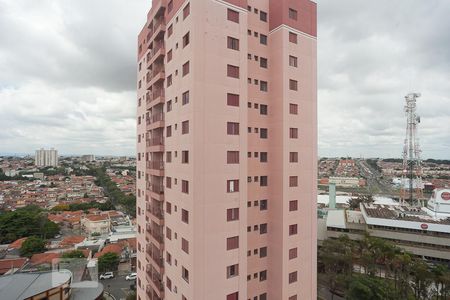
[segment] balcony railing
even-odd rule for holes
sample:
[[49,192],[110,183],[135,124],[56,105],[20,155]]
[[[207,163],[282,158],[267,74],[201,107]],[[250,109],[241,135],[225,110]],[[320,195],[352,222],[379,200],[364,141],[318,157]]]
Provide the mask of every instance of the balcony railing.
[[148,169],[161,170],[165,169],[164,168],[164,161],[147,161],[147,165],[146,163]]
[[164,139],[161,135],[161,137],[155,137],[151,138],[147,141],[147,145],[150,146],[159,146],[164,145]]

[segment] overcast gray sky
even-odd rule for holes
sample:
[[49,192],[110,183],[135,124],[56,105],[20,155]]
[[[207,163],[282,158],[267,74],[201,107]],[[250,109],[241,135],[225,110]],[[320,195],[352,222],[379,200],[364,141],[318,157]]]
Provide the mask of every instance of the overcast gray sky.
[[[151,0],[0,0],[0,153],[31,153],[39,147],[55,147],[63,154],[102,154],[129,155],[135,152],[135,105],[136,37],[145,19]],[[401,155],[405,124],[403,111],[404,95],[411,91],[421,92],[417,110],[422,117],[419,132],[424,158],[450,158],[450,17],[450,0],[384,0],[372,1],[350,0],[318,0],[319,154],[323,156],[362,156],[397,157]]]

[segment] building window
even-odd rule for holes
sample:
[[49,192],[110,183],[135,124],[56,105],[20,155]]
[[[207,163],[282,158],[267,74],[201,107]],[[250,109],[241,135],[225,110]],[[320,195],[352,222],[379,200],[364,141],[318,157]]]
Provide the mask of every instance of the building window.
[[187,120],[188,121],[183,121],[182,124],[182,134],[188,134],[189,132],[189,121]]
[[166,129],[166,137],[171,137],[172,135],[172,128],[171,126],[167,126]]
[[292,90],[297,91],[298,89],[298,81],[290,79],[289,82],[289,89]]
[[172,291],[172,283],[170,279],[168,279],[170,278],[166,276],[167,281],[166,284],[167,288],[171,291]]
[[289,108],[290,114],[294,114],[297,115],[298,113],[298,106],[299,105],[295,104],[290,103]]
[[297,211],[298,209],[298,200],[293,200],[289,201],[289,211]]
[[289,186],[292,187],[297,187],[298,185],[298,177],[296,176],[289,176]]
[[167,78],[167,87],[170,87],[172,84],[172,75],[169,75]]
[[231,250],[239,248],[239,238],[238,236],[234,236],[234,237],[227,238],[227,250]]
[[239,39],[238,39],[231,37],[228,36],[227,39],[227,46],[229,49],[238,50],[239,50]]
[[229,278],[234,277],[239,275],[239,266],[240,265],[236,264],[227,267],[226,274],[227,278]]
[[262,34],[260,34],[260,44],[267,45],[267,36]]
[[166,227],[166,237],[170,240],[172,240],[172,232],[170,228],[168,227]]
[[267,271],[265,270],[260,272],[259,273],[259,281],[265,281],[267,278]]
[[227,296],[226,300],[239,300],[239,296],[238,292],[234,292],[234,293],[227,295]]
[[170,101],[167,101],[166,107],[166,111],[169,112],[172,110],[172,100],[168,100]]
[[267,255],[267,247],[261,247],[259,250],[259,254],[260,258],[266,257]]
[[171,151],[167,151],[166,154],[166,162],[168,163],[172,162],[172,153]]
[[263,104],[261,104],[260,107],[260,114],[263,115],[267,115],[268,113],[268,106]]
[[263,68],[268,68],[268,62],[267,58],[265,58],[261,57],[259,61],[260,61],[260,67]]
[[239,208],[229,208],[231,209],[227,209],[227,222],[239,220]]
[[172,50],[169,50],[167,53],[167,62],[170,62],[172,59]]
[[189,193],[189,182],[186,180],[182,180],[182,191],[181,189],[182,193],[190,194]]
[[189,103],[189,91],[187,91],[183,93],[182,96],[182,105],[185,105]]
[[172,208],[171,210],[172,206],[170,202],[166,202],[166,212],[169,214],[171,214],[172,210]]
[[289,42],[296,44],[297,44],[297,34],[290,32],[289,33]]
[[171,24],[168,28],[168,32],[167,33],[169,38],[172,34],[173,32],[173,25]]
[[190,66],[189,61],[185,63],[182,67],[182,76],[184,76],[188,74],[189,74],[190,70]]
[[181,219],[184,223],[189,224],[189,212],[187,210],[183,209],[182,208]]
[[289,155],[289,162],[293,163],[297,163],[298,161],[298,152],[290,152]]
[[263,11],[260,11],[260,20],[264,22],[267,22],[267,13]]
[[185,281],[189,283],[189,272],[186,268],[182,267],[182,277]]
[[172,179],[171,181],[171,179],[173,178],[169,177],[166,177],[166,186],[167,188],[171,188]]
[[262,91],[267,92],[268,90],[268,83],[265,81],[260,81],[260,91]]
[[298,228],[297,224],[291,224],[293,225],[289,225],[289,233],[290,237],[292,235],[296,235],[298,232]]
[[264,200],[260,200],[259,205],[261,211],[263,211],[268,209],[268,202],[265,198]]
[[297,19],[298,14],[297,11],[291,8],[289,8],[289,18],[294,20],[298,20]]
[[189,243],[186,239],[182,238],[181,244],[181,248],[185,253],[189,254]]
[[227,180],[227,191],[228,193],[239,192],[239,180]]
[[260,162],[264,162],[264,163],[268,161],[268,153],[266,152],[261,152],[260,155]]
[[297,282],[297,273],[296,271],[294,272],[289,273],[289,284],[296,282]]
[[260,224],[259,229],[259,233],[262,234],[266,234],[267,232],[267,223],[263,223],[265,224]]
[[184,164],[188,164],[189,162],[189,151],[184,150],[183,152],[182,150],[182,161],[180,161]]
[[238,108],[239,104],[239,96],[238,94],[234,94],[228,93],[227,96],[227,105],[230,106],[237,106]]
[[239,162],[239,151],[227,151],[227,164],[238,164]]
[[228,9],[227,12],[227,19],[230,21],[237,23],[239,23],[239,14],[238,12],[231,9]]
[[290,138],[293,139],[297,139],[298,137],[298,128],[290,128],[289,133]]
[[263,139],[267,139],[268,137],[268,130],[265,128],[260,128],[260,138]]
[[227,65],[227,76],[230,77],[235,78],[239,78],[239,67],[231,65]]
[[190,32],[186,33],[183,37],[182,42],[183,44],[183,48],[187,46],[190,42],[190,33],[188,33]]
[[292,295],[294,296],[291,296],[287,299],[290,300],[297,300],[297,298],[298,300],[297,295]]
[[189,3],[184,7],[183,12],[183,20],[187,18],[190,14],[190,3]]
[[297,57],[293,56],[289,56],[289,66],[296,67],[298,66],[298,62]]
[[260,186],[267,186],[268,184],[268,177],[266,176],[260,176]]
[[227,122],[227,134],[230,135],[239,135],[239,123],[231,122]]
[[297,248],[291,248],[293,249],[289,249],[289,259],[293,259],[297,258]]

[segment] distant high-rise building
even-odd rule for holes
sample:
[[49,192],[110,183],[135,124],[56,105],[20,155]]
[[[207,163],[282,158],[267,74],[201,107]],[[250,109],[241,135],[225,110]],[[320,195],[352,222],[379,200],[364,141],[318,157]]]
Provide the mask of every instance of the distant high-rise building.
[[81,161],[86,162],[91,162],[95,161],[95,155],[82,155],[81,157]]
[[38,167],[46,167],[51,166],[55,167],[58,166],[59,162],[58,151],[52,148],[50,150],[46,150],[42,148],[40,150],[36,150],[35,155],[35,165]]
[[138,233],[137,290],[138,299],[215,300],[305,300],[316,299],[316,257],[317,111],[316,62],[316,4],[309,0],[153,0],[146,22],[138,38],[137,121],[137,212]]

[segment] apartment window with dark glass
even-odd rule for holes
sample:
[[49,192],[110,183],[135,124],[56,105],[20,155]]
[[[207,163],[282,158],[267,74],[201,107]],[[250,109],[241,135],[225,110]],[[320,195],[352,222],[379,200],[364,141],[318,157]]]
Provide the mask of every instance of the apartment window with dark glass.
[[237,23],[239,23],[239,14],[238,12],[231,9],[227,9],[227,19],[230,21]]
[[166,111],[169,112],[172,110],[172,100],[169,100],[166,105]]
[[298,137],[298,128],[290,128],[289,133],[291,139],[297,139]]
[[268,66],[268,62],[267,58],[263,58],[262,56],[259,60],[260,64],[260,67],[263,68],[267,68]]
[[260,114],[263,115],[267,115],[268,113],[268,106],[263,104],[261,104],[260,107]]
[[239,268],[238,264],[233,265],[229,266],[228,265],[226,272],[227,279],[228,278],[234,277],[239,275]]
[[183,209],[182,208],[181,218],[182,222],[183,222],[188,224],[189,222],[189,212],[187,210]]
[[298,177],[296,176],[289,176],[289,186],[292,187],[297,187],[298,185]]
[[293,200],[289,201],[289,211],[297,211],[298,209],[298,200]]
[[227,180],[227,193],[239,192],[239,180]]
[[227,209],[227,220],[228,222],[233,221],[239,220],[239,208],[229,208],[231,209]]
[[189,151],[185,150],[183,151],[182,152],[182,161],[180,161],[184,164],[188,164],[189,162]]
[[182,134],[188,134],[189,132],[189,121],[187,120],[188,121],[183,121],[182,124]]
[[266,152],[261,152],[260,155],[260,162],[267,162],[268,160],[268,153]]
[[227,122],[227,134],[230,135],[239,135],[239,123],[231,122]]
[[171,291],[172,291],[172,282],[169,277],[166,276],[167,281],[166,284],[167,288]]
[[167,62],[170,62],[172,59],[172,50],[169,50],[167,53]]
[[182,67],[182,76],[184,76],[188,74],[189,74],[190,70],[190,66],[189,61],[185,63]]
[[267,300],[267,293],[264,293],[259,296],[259,300]]
[[297,19],[298,14],[297,11],[291,8],[289,8],[289,18],[294,20],[298,20]]
[[226,242],[227,244],[227,250],[231,250],[239,248],[239,238],[238,236],[234,236],[234,237],[227,238]]
[[227,39],[227,46],[229,49],[238,50],[239,50],[239,39],[238,39],[231,37],[228,36]]
[[296,235],[298,232],[298,228],[297,224],[291,224],[293,225],[289,225],[289,235]]
[[167,78],[167,87],[170,87],[172,84],[172,75],[169,75]]
[[268,184],[268,177],[266,176],[260,176],[260,186],[267,186]]
[[267,45],[267,36],[262,34],[260,34],[260,44]]
[[172,210],[172,206],[170,202],[166,202],[166,212],[169,214],[171,214]]
[[190,15],[190,3],[189,3],[184,7],[183,12],[183,20]]
[[267,247],[261,247],[259,250],[259,254],[260,258],[266,257],[267,255]]
[[170,241],[172,238],[172,230],[168,227],[166,227],[166,236]]
[[173,31],[173,25],[172,24],[168,27],[167,32],[168,37],[170,37],[172,35]]
[[238,94],[234,94],[228,93],[227,96],[227,105],[230,106],[239,106],[239,96]]
[[182,267],[182,278],[187,282],[189,282],[189,272],[186,268]]
[[289,56],[289,66],[296,67],[298,66],[298,61],[297,57],[293,56]]
[[293,248],[289,249],[289,259],[293,259],[297,258],[297,248]]
[[227,296],[226,300],[239,300],[238,292],[234,292],[234,293],[227,295]]
[[297,273],[296,271],[294,272],[289,273],[289,284],[296,282],[297,282]]
[[167,188],[171,188],[171,184],[172,180],[171,179],[173,178],[169,177],[166,177],[166,186]]
[[265,128],[260,128],[260,138],[263,139],[267,139],[268,135],[268,130]]
[[260,90],[266,92],[268,91],[268,83],[265,81],[260,81]]
[[184,193],[189,194],[189,182],[186,180],[182,180],[181,191]]
[[259,273],[259,281],[265,281],[267,278],[267,271],[265,270],[260,272]]
[[298,113],[298,106],[297,104],[293,104],[291,103],[289,107],[290,114],[294,114],[297,115]]
[[259,229],[259,233],[262,234],[266,234],[267,232],[267,223],[262,223],[264,224],[260,224]]
[[182,96],[182,105],[185,105],[189,103],[189,91],[187,91],[183,93]]
[[227,164],[239,164],[239,151],[227,151]]
[[169,151],[167,151],[166,154],[166,162],[168,163],[172,162],[172,153]]
[[297,44],[297,34],[290,32],[289,33],[289,42],[296,44]]
[[172,128],[171,126],[167,126],[166,129],[166,137],[171,137],[172,135]]
[[298,162],[298,152],[290,152],[289,155],[289,162],[294,163]]
[[267,13],[263,11],[260,11],[260,20],[264,22],[267,22]]
[[189,254],[189,243],[186,239],[182,238],[181,247],[181,248],[185,253]]
[[260,200],[259,202],[259,206],[261,211],[266,210],[267,210],[268,206],[267,202],[268,204],[268,202],[265,198],[264,200]]
[[189,32],[184,35],[182,40],[183,44],[183,48],[187,46],[190,42],[190,34]]
[[289,86],[290,90],[297,91],[298,89],[298,81],[290,79],[289,82]]
[[230,77],[235,78],[239,78],[239,67],[231,65],[227,65],[227,76]]

